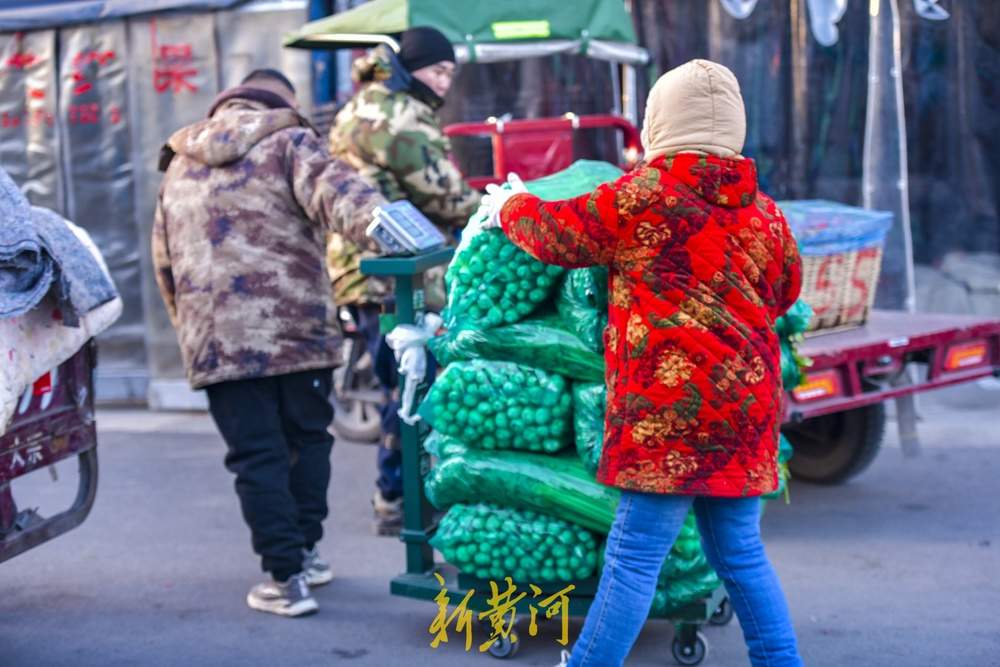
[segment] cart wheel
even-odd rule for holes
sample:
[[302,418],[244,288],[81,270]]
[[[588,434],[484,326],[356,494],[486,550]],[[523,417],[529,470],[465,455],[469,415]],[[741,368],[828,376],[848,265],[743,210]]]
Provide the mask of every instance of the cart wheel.
[[344,355],[343,364],[334,371],[331,399],[334,406],[334,419],[331,426],[336,435],[346,440],[362,443],[376,443],[382,435],[381,421],[381,407],[384,402],[382,390],[373,370],[373,364],[363,345],[363,341],[357,336],[347,336],[344,342]]
[[883,404],[879,403],[864,407],[805,420],[799,424],[787,424],[783,430],[793,447],[793,454],[788,464],[793,478],[815,483],[831,485],[840,484],[861,473],[872,463],[881,445],[885,424],[885,410]]
[[723,626],[728,624],[732,621],[734,614],[733,608],[728,598],[726,598],[721,603],[709,619],[709,624],[717,626]]
[[696,632],[691,640],[683,641],[681,637],[675,637],[672,643],[672,654],[676,662],[681,665],[699,665],[706,657],[708,650],[708,645],[707,640],[701,632]]
[[512,630],[507,637],[498,637],[493,644],[488,647],[489,654],[498,659],[508,659],[514,657],[518,651],[520,646],[519,638],[516,632]]

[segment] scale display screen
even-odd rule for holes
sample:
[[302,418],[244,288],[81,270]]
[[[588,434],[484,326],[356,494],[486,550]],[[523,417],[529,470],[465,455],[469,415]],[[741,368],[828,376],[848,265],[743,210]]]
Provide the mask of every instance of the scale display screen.
[[367,230],[368,236],[376,240],[387,254],[416,254],[429,251],[445,245],[446,239],[430,220],[409,202],[404,200],[391,203],[375,210],[376,218]]

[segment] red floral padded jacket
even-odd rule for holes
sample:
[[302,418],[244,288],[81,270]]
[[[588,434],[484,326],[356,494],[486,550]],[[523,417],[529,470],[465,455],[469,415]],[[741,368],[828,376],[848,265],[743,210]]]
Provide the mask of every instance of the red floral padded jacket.
[[567,200],[546,203],[531,194],[514,195],[501,210],[503,230],[515,244],[543,262],[569,267],[609,266],[609,325],[605,334],[607,406],[604,447],[597,478],[605,484],[636,491],[726,497],[756,496],[774,491],[778,483],[777,444],[782,398],[779,343],[772,324],[798,297],[802,280],[798,250],[784,217],[771,199],[759,191],[754,161],[683,153],[642,165],[592,193]]

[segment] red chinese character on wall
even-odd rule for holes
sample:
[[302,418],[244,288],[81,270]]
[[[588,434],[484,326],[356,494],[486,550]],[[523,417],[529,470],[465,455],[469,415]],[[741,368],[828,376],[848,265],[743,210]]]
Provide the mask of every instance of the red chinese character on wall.
[[69,106],[69,122],[72,124],[97,124],[100,120],[100,106],[94,102],[87,104],[74,104]]
[[54,126],[54,117],[52,113],[44,109],[32,109],[27,116],[30,127],[39,127],[43,125],[50,127]]
[[[95,91],[95,85],[91,79],[99,68],[107,65],[116,59],[118,54],[113,50],[90,49],[80,51],[74,55],[71,61],[71,69],[70,76],[73,84],[71,93],[75,98]],[[99,124],[102,111],[99,102],[69,104],[68,109],[68,122],[73,125],[80,124]]]
[[4,128],[16,128],[20,126],[22,121],[21,116],[7,112],[3,112],[0,116],[0,125]]
[[22,70],[26,69],[37,61],[37,57],[33,54],[29,53],[18,52],[11,55],[6,62],[6,66],[10,68]]
[[7,59],[4,64],[8,68],[18,70],[25,70],[32,65],[40,61],[40,58],[35,54],[24,50],[24,33],[15,33],[15,51]]
[[100,51],[96,50],[82,51],[76,54],[72,61],[72,79],[76,84],[73,89],[73,95],[82,95],[93,90],[93,84],[88,80],[84,71],[84,67],[93,63],[99,67],[105,65],[116,58],[116,53],[111,50]]
[[43,109],[36,109],[31,112],[30,117],[30,123],[32,127],[39,127],[43,125],[50,127],[54,126],[54,118],[53,114]]
[[24,33],[15,33],[14,38],[13,52],[0,59],[0,73],[14,78],[16,82],[15,86],[24,86],[24,105],[18,110],[4,111],[0,116],[0,126],[4,129],[15,129],[23,127],[36,127],[46,124],[50,126],[54,125],[54,116],[44,108],[46,96],[45,88],[32,85],[27,70],[44,62],[46,58],[31,52],[25,42]]
[[154,62],[153,75],[153,87],[159,95],[169,90],[174,93],[178,93],[186,91],[193,92],[198,90],[198,86],[192,82],[191,78],[198,76],[198,70],[193,64],[193,54],[192,47],[189,43],[159,44],[157,40],[155,18],[150,23],[151,29],[152,49]]

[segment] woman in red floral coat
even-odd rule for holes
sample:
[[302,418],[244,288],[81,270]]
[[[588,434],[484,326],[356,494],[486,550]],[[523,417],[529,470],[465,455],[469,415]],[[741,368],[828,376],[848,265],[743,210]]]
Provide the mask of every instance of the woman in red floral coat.
[[778,483],[777,451],[782,395],[779,345],[773,324],[799,296],[800,256],[785,219],[770,198],[758,190],[755,162],[740,155],[745,137],[745,114],[738,83],[730,70],[708,61],[693,61],[664,75],[650,92],[643,131],[646,161],[616,181],[569,201],[545,202],[518,189],[493,190],[486,205],[491,217],[518,246],[543,262],[569,267],[609,266],[609,324],[605,337],[608,407],[598,480],[624,490],[616,519],[608,539],[600,588],[572,654],[563,656],[564,665],[621,665],[647,617],[660,568],[690,507],[694,507],[707,556],[724,582],[744,632],[752,664],[773,667],[801,664],[785,599],[759,538],[759,496],[776,490]]

